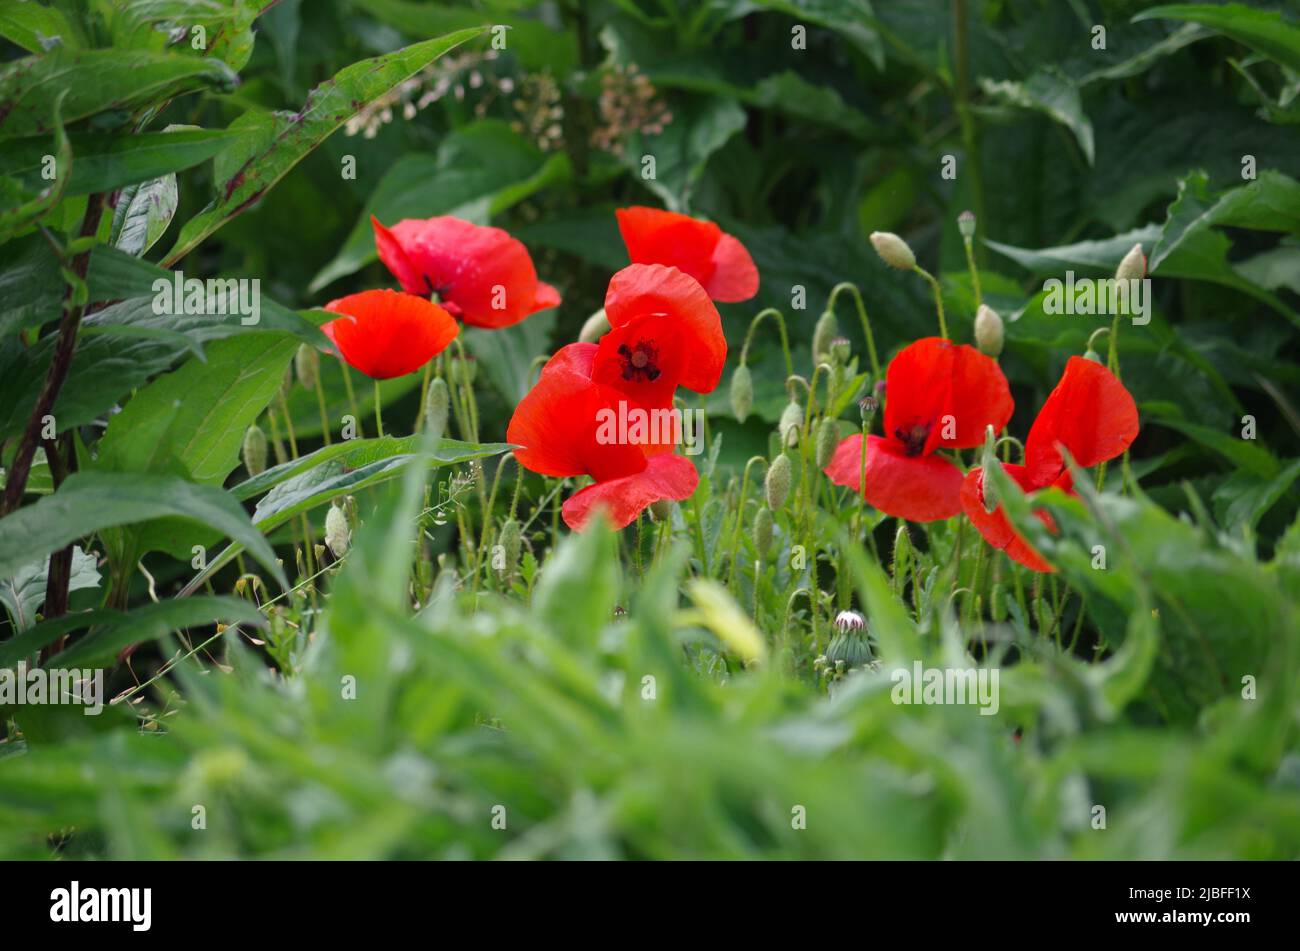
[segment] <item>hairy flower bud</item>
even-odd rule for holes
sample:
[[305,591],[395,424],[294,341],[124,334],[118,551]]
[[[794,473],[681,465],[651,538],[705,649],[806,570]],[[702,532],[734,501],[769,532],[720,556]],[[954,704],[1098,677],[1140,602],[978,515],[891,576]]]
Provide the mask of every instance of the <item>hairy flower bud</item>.
[[1002,351],[1004,342],[1004,328],[1002,319],[992,308],[984,304],[979,305],[974,324],[974,334],[977,347],[983,354],[995,358],[999,356]]
[[783,453],[773,460],[766,473],[764,486],[766,499],[769,509],[775,511],[782,508],[789,495],[792,485],[792,464],[788,455]]
[[306,390],[315,390],[319,379],[319,353],[313,346],[303,343],[297,350],[294,357],[294,369],[299,382]]
[[839,443],[839,432],[836,420],[829,418],[824,418],[818,426],[815,438],[815,458],[817,467],[822,470],[828,465]]
[[254,423],[248,427],[244,436],[242,447],[242,457],[245,468],[250,476],[255,476],[265,471],[267,462],[268,448],[267,437],[261,428]]
[[957,221],[960,235],[964,239],[969,239],[973,238],[976,228],[976,216],[970,210],[965,210],[959,214]]
[[593,313],[585,322],[578,337],[580,342],[589,343],[598,342],[601,337],[612,328],[603,308]]
[[458,385],[463,384],[468,385],[473,383],[477,374],[477,361],[468,357],[451,359],[448,364],[448,376],[452,384]]
[[450,406],[450,394],[446,383],[440,376],[431,381],[425,397],[424,410],[424,424],[425,430],[433,435],[435,441],[440,440],[445,432]]
[[815,326],[812,341],[812,351],[815,363],[826,362],[830,359],[831,344],[838,334],[838,326],[834,313],[828,309],[820,317]]
[[500,532],[498,542],[502,547],[505,565],[501,572],[508,577],[512,575],[519,558],[521,546],[521,525],[516,519],[512,518],[504,523]]
[[762,506],[756,513],[753,526],[755,548],[760,557],[765,557],[772,545],[774,532],[774,518],[771,509]]
[[910,246],[896,234],[888,232],[872,232],[869,238],[877,253],[886,264],[892,267],[903,270],[913,270],[916,266],[916,258]]
[[1146,275],[1147,262],[1142,250],[1141,243],[1134,245],[1121,261],[1115,273],[1115,278],[1119,280],[1143,279]]
[[732,375],[730,387],[730,401],[733,412],[738,422],[744,422],[752,409],[753,399],[753,388],[751,370],[743,363],[738,365]]
[[835,337],[830,344],[830,353],[832,364],[837,367],[842,367],[848,363],[851,352],[851,343],[846,337]]
[[870,647],[865,636],[866,622],[862,615],[854,611],[841,611],[836,617],[834,622],[837,633],[832,639],[826,650],[825,656],[831,665],[841,664],[850,669],[863,666],[870,663],[872,659]]
[[797,445],[804,416],[804,408],[796,401],[792,401],[784,408],[778,423],[778,429],[783,447],[792,447]]
[[346,515],[341,507],[330,504],[325,521],[325,544],[336,558],[341,558],[348,552],[350,545],[351,535]]

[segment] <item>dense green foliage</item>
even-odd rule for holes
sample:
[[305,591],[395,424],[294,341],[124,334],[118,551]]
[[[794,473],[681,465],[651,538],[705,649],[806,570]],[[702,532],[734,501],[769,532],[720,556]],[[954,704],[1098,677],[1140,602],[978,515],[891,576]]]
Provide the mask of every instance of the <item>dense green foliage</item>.
[[[62,706],[0,706],[0,855],[16,857],[1232,857],[1300,858],[1300,18],[1258,3],[1158,5],[1137,0],[475,0],[279,0],[58,0],[0,5],[0,564],[0,665],[107,666],[111,704],[98,718]],[[715,220],[751,250],[762,279],[757,299],[719,306],[732,350],[722,387],[685,405],[709,415],[695,496],[620,532],[564,530],[557,508],[575,484],[519,470],[505,428],[543,358],[577,336],[626,258],[613,209],[650,204]],[[986,464],[1011,519],[1060,572],[1029,572],[985,544],[963,518],[911,526],[864,505],[820,474],[818,441],[861,431],[860,406],[894,352],[938,328],[929,285],[880,261],[867,238],[897,231],[936,278],[951,338],[969,343],[981,301],[1006,321],[1001,364],[1017,401],[1009,432],[1022,438],[1070,356],[1103,350],[1138,403],[1142,431],[1130,454],[1042,498],[1060,531],[1050,534],[985,449],[957,456],[964,466]],[[564,303],[502,331],[469,328],[430,370],[452,387],[446,438],[427,435],[420,372],[364,387],[324,348],[322,304],[393,280],[376,259],[370,215],[384,222],[449,214],[505,228],[525,243]],[[1146,253],[1154,298],[1149,324],[1050,313],[1045,279],[1109,276],[1134,243]],[[1000,709],[894,702],[888,672],[913,665],[1000,670]],[[232,294],[183,319],[156,316],[153,283],[181,267],[187,276],[261,281],[261,323],[245,326]],[[270,434],[271,467],[250,473],[240,451],[253,424]],[[849,354],[814,356],[814,326],[827,308]],[[744,348],[753,409],[734,414],[728,385]],[[765,500],[764,476],[779,457],[792,467],[788,498]],[[868,618],[861,644],[839,636],[832,619],[851,606]],[[978,223],[970,261],[956,219],[968,208]],[[351,413],[362,432],[341,442],[338,421]]]

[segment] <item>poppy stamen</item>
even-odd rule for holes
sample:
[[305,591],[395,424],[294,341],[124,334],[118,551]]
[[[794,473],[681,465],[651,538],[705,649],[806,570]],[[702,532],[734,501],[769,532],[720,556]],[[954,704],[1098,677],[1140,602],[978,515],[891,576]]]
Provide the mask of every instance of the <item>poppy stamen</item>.
[[894,433],[895,437],[903,443],[906,455],[910,457],[918,456],[923,453],[931,426],[927,424],[916,424],[909,428],[897,428]]
[[626,344],[621,344],[617,351],[623,359],[622,368],[622,379],[631,381],[653,382],[661,375],[661,371],[657,365],[658,349],[653,342],[642,339],[637,341],[634,347],[630,347]]

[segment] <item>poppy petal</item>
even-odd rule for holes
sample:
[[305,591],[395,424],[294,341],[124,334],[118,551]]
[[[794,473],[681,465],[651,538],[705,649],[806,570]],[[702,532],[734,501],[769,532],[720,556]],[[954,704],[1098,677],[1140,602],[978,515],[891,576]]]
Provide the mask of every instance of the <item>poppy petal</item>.
[[751,256],[738,239],[723,232],[716,224],[681,214],[644,206],[634,206],[616,210],[620,232],[628,249],[630,260],[635,264],[658,264],[675,267],[697,280],[714,301],[737,302],[752,298],[758,290],[758,273]]
[[1040,410],[1026,441],[1026,463],[1036,485],[1043,486],[1055,481],[1065,468],[1059,445],[1065,445],[1078,466],[1088,468],[1120,455],[1134,440],[1138,432],[1138,413],[1134,400],[1118,378],[1100,363],[1075,356],[1069,359],[1062,377]]
[[421,297],[392,290],[371,290],[337,299],[326,305],[325,310],[344,315],[325,324],[321,329],[335,344],[348,364],[371,378],[386,379],[401,376],[419,369],[446,347],[459,331],[457,323],[443,308]]
[[690,497],[698,484],[699,474],[692,462],[680,455],[666,454],[651,458],[643,471],[617,479],[596,482],[571,496],[561,508],[566,525],[575,530],[582,530],[597,510],[603,510],[615,528],[620,529],[634,521],[638,514],[655,501],[666,499],[680,501]]
[[[976,467],[966,474],[961,486],[961,504],[967,516],[987,542],[993,547],[1003,551],[1016,562],[1038,572],[1055,572],[1054,568],[1021,536],[1014,530],[1001,505],[990,513],[985,510],[983,488],[984,474],[982,468]],[[1003,468],[1012,479],[1026,491],[1033,491],[1028,471],[1023,466],[1004,464]],[[1047,512],[1037,512],[1036,515],[1054,532],[1056,527]]]
[[900,351],[890,363],[886,376],[885,434],[916,452],[930,453],[939,448],[971,448],[983,444],[986,426],[993,425],[995,432],[1003,429],[1015,409],[1007,382],[997,362],[970,346],[955,344],[938,337],[921,338]]
[[759,273],[751,255],[739,239],[724,233],[716,246],[713,257],[715,268],[713,275],[704,285],[711,298],[720,302],[742,302],[755,296],[759,288]]
[[868,436],[864,490],[860,478],[862,435],[856,434],[840,443],[824,471],[833,483],[860,491],[867,502],[886,514],[911,521],[924,522],[949,518],[960,513],[961,471],[946,459],[930,455],[907,455],[896,441],[872,435]]
[[378,256],[387,269],[396,277],[405,292],[428,298],[432,289],[426,282],[421,272],[407,255],[401,243],[391,230],[385,227],[372,215],[371,220]]
[[634,264],[615,273],[608,287],[604,310],[612,329],[635,323],[661,351],[676,350],[677,384],[699,393],[709,393],[718,385],[726,359],[727,345],[718,311],[698,281],[676,268],[659,265]]

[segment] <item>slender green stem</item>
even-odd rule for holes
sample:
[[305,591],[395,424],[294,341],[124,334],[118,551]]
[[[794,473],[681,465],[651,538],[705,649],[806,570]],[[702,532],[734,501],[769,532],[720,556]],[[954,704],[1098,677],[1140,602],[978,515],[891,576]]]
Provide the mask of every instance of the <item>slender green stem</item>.
[[941,337],[949,340],[949,335],[947,330],[941,288],[937,278],[918,265],[913,269],[930,284],[934,296]]
[[747,362],[748,352],[756,329],[765,317],[772,316],[777,320],[785,360],[787,377],[794,375],[792,356],[784,318],[780,311],[773,308],[766,308],[758,313],[751,322],[743,345],[740,360],[742,364]]
[[382,398],[379,381],[379,379],[373,380],[374,394],[374,409],[377,434],[381,439],[384,435],[382,421]]
[[851,292],[854,298],[867,345],[869,358],[872,370],[872,381],[882,379],[877,351],[870,323],[860,291],[856,286],[849,282],[841,282],[831,290],[827,308],[833,311],[840,292],[847,290]]

